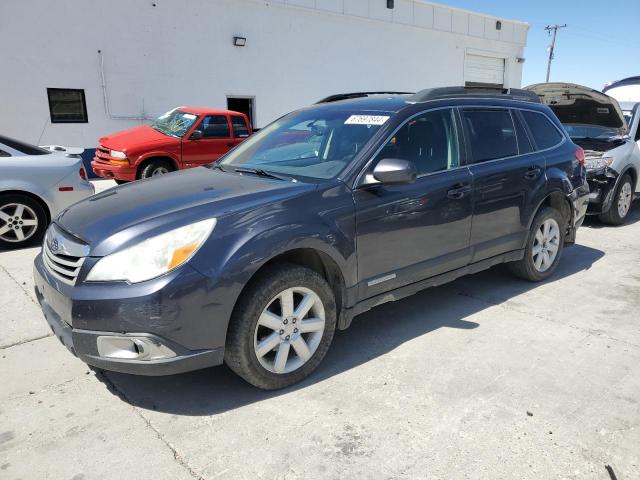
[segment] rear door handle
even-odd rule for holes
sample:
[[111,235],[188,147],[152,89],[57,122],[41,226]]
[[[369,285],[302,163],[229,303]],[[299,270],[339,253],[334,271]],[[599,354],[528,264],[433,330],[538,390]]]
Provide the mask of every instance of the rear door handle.
[[543,170],[539,167],[530,167],[525,174],[525,178],[530,179],[535,179],[539,177],[542,171]]
[[457,184],[447,192],[447,197],[451,199],[460,199],[464,197],[471,192],[471,186],[468,184]]

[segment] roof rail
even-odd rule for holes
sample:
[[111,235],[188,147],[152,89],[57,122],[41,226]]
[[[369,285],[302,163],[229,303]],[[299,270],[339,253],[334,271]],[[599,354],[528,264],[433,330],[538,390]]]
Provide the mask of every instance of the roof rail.
[[443,87],[427,89],[420,91],[407,99],[408,102],[419,103],[440,99],[459,98],[469,97],[480,98],[494,98],[520,100],[535,103],[541,103],[538,95],[531,91],[510,88],[472,87],[456,86],[454,87]]
[[334,102],[342,100],[357,98],[367,97],[373,95],[383,95],[387,94],[396,95],[413,95],[415,92],[408,92],[386,91],[377,91],[373,92],[361,92],[345,93],[335,94],[327,97],[315,103],[317,104]]

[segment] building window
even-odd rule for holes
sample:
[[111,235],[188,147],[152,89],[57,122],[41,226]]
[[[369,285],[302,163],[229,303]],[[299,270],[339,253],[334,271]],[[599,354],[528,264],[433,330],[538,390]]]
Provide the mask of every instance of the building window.
[[51,121],[53,123],[87,123],[88,121],[84,89],[72,89],[48,88],[47,91]]

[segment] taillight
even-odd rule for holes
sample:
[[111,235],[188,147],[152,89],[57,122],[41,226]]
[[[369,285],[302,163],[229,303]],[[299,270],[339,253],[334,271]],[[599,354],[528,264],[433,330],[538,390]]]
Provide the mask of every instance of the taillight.
[[578,162],[580,165],[584,165],[585,163],[585,154],[583,148],[579,147],[578,146],[575,152],[575,157]]
[[84,167],[80,167],[79,171],[79,175],[81,178],[81,179],[85,180],[87,179],[87,175],[86,171]]

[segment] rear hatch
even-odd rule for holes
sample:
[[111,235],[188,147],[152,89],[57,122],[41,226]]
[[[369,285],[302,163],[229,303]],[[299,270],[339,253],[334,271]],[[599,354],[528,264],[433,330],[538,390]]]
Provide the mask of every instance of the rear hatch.
[[532,91],[538,95],[543,103],[551,108],[564,126],[574,142],[584,148],[587,155],[599,155],[625,143],[628,132],[627,124],[622,110],[616,100],[609,96],[588,87],[569,83],[542,83],[529,86],[525,89]]

